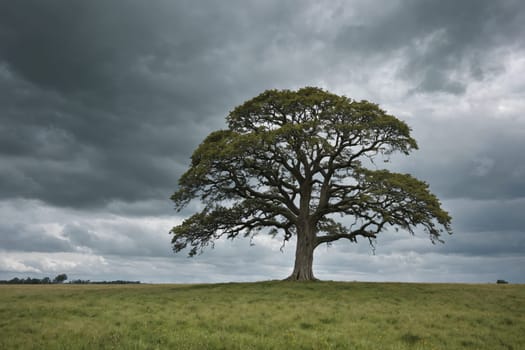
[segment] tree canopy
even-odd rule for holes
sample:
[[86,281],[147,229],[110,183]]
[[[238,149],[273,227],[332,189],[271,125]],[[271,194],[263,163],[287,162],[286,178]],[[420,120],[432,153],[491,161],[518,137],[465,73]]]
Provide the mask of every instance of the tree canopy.
[[264,232],[288,241],[293,236],[297,237],[296,258],[291,280],[314,280],[312,266],[314,248],[343,238],[355,243],[360,236],[372,242],[382,232],[392,229],[403,229],[413,234],[418,226],[424,229],[432,242],[441,241],[442,232],[451,233],[451,216],[443,210],[437,197],[429,191],[429,185],[408,174],[401,174],[371,166],[376,157],[387,157],[396,152],[408,154],[417,148],[417,143],[410,135],[410,129],[406,123],[387,113],[376,104],[366,101],[357,101],[313,87],[306,87],[296,91],[286,90],[269,90],[235,108],[227,117],[228,129],[212,132],[193,153],[189,169],[180,177],[178,190],[171,197],[178,211],[197,198],[202,204],[202,209],[171,230],[173,248],[176,253],[189,247],[189,255],[193,256],[222,236],[232,239],[241,236],[248,237]]

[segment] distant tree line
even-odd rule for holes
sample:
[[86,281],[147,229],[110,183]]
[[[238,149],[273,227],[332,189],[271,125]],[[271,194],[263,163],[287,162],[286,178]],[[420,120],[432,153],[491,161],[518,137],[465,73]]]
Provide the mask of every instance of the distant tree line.
[[[0,280],[0,284],[60,284],[65,282],[68,278],[66,274],[59,274],[53,279],[48,278],[50,277],[45,277],[41,279],[28,277],[26,278],[20,278],[16,277],[10,280]],[[78,280],[72,280],[67,283],[72,284],[140,284],[140,281],[126,281],[122,280],[108,281],[95,281],[76,279]]]
[[20,278],[16,277],[10,280],[0,280],[0,284],[59,284],[65,282],[68,278],[66,274],[59,274],[53,279],[48,278],[50,277],[45,277],[41,279],[28,277],[24,279],[25,278]]
[[73,280],[68,283],[71,284],[139,284],[142,282],[138,281],[127,281],[123,280],[105,281],[95,281],[76,279],[78,280]]

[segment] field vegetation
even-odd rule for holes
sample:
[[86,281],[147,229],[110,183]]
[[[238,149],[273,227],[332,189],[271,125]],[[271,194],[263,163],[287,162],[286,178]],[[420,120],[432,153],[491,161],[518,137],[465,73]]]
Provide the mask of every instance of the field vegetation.
[[0,349],[412,349],[525,349],[525,285],[495,285],[364,283],[320,282],[263,282],[247,283],[188,285],[0,285]]

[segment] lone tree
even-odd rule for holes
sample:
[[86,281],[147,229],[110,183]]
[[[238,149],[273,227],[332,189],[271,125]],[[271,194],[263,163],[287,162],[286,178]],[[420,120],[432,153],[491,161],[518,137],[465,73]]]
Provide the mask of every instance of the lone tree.
[[68,278],[66,274],[60,274],[58,275],[54,278],[53,283],[61,283],[65,282]]
[[428,234],[432,242],[441,241],[440,236],[445,231],[451,234],[450,215],[440,207],[440,202],[429,190],[427,184],[411,176],[378,169],[372,165],[375,157],[386,157],[395,152],[407,154],[418,146],[410,134],[410,128],[402,121],[380,109],[378,105],[365,101],[356,101],[313,87],[306,87],[296,91],[284,90],[269,90],[235,108],[227,117],[228,129],[212,132],[193,153],[190,167],[179,180],[179,187],[171,198],[179,211],[195,199],[199,199],[204,208],[171,230],[173,250],[177,252],[189,247],[189,255],[193,256],[222,236],[232,239],[239,236],[252,237],[261,232],[276,236],[282,234],[285,243],[293,236],[297,238],[294,270],[287,280],[315,280],[312,269],[314,248],[343,238],[356,243],[359,237],[363,237],[373,243],[378,234],[390,228],[407,230],[413,235],[416,227],[422,227]]

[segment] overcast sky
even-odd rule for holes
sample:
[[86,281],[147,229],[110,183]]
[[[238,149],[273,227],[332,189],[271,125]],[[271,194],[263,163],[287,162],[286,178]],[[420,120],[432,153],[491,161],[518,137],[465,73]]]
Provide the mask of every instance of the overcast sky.
[[377,242],[375,254],[365,240],[357,244],[342,241],[316,249],[313,272],[321,279],[373,281],[495,282],[498,278],[525,284],[525,2],[518,0],[413,0],[379,1],[361,0],[243,1],[36,0],[0,1],[0,278],[54,276],[64,272],[72,279],[110,280],[121,279],[149,282],[203,282],[284,279],[293,269],[294,242],[280,252],[281,241],[262,236],[253,240],[219,241],[214,249],[194,258],[171,252],[169,230],[192,212],[176,213],[169,199],[196,146],[213,130],[225,127],[225,117],[235,106],[269,88],[288,89],[314,85],[348,97],[375,102],[410,125],[421,148],[408,157],[393,157],[391,169],[410,173],[427,182],[453,218],[454,235],[445,237],[445,244],[432,245],[427,236],[385,232]]

